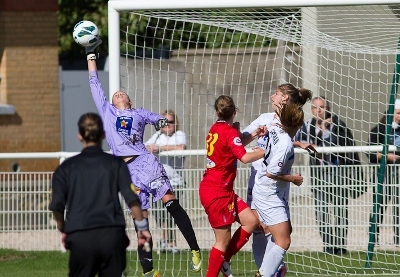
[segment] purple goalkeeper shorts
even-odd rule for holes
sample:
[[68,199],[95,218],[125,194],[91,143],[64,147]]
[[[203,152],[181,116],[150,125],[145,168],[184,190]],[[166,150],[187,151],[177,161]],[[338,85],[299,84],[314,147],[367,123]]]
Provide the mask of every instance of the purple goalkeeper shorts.
[[144,211],[150,208],[150,200],[149,202],[150,193],[153,197],[153,202],[160,200],[167,192],[169,189],[173,193],[173,189],[167,176],[166,172],[164,168],[157,157],[150,153],[148,154],[143,154],[138,156],[134,161],[127,164],[129,169],[132,181],[136,188],[137,194],[141,202],[141,207]]

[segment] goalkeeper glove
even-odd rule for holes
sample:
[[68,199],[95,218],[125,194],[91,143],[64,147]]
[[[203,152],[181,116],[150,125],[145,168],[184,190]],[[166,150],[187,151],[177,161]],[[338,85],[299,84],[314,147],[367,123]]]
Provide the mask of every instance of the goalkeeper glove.
[[99,37],[98,36],[98,40],[93,44],[89,46],[85,47],[85,51],[88,60],[95,60],[97,55],[96,54],[96,49],[102,42],[101,38]]
[[162,128],[166,126],[168,126],[168,120],[165,118],[161,118],[163,119],[159,119],[155,125],[156,132],[157,131],[158,131]]

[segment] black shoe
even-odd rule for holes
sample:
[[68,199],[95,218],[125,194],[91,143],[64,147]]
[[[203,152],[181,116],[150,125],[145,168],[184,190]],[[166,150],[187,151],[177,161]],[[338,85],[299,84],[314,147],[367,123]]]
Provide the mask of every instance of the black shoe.
[[344,248],[336,248],[335,250],[335,254],[338,255],[343,255],[347,254],[347,250]]
[[334,249],[330,247],[326,247],[325,249],[324,247],[324,253],[332,255],[334,254]]

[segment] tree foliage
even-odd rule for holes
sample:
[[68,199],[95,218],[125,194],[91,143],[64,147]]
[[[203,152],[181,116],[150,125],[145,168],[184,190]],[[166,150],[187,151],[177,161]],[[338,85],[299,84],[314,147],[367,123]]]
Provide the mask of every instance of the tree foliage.
[[[150,18],[146,16],[131,13],[121,13],[121,53],[126,53],[130,54],[147,49],[165,49],[172,50],[177,49],[206,48],[257,47],[270,44],[270,40],[255,34],[241,32],[236,30],[202,24],[158,18]],[[108,0],[59,0],[59,6],[58,18],[59,24],[59,46],[60,52],[71,58],[82,55],[84,49],[73,41],[72,32],[74,25],[81,20],[89,20],[94,22],[99,28],[101,37],[105,43],[108,39]],[[241,15],[241,12],[237,12],[238,19],[257,20],[269,19],[271,16],[264,10],[260,12],[254,9],[254,12]],[[209,11],[208,15],[212,17],[219,18],[231,11],[228,10],[224,11]],[[104,43],[97,49],[101,52],[108,52],[108,44]],[[275,11],[270,13],[279,16],[285,15],[284,9],[281,15]]]
[[[80,56],[84,52],[83,48],[75,43],[72,36],[73,29],[76,23],[82,20],[89,20],[95,23],[99,27],[101,38],[102,36],[103,41],[107,41],[108,37],[108,18],[107,20],[108,9],[107,0],[58,0],[59,7],[58,16],[59,52],[65,54],[70,57]],[[107,43],[103,43],[99,48],[100,51],[107,51]]]

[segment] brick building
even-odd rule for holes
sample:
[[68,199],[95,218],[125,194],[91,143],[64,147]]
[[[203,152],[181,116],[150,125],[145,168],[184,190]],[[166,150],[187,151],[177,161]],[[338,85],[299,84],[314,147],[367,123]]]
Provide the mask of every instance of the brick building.
[[[58,4],[57,0],[0,0],[0,104],[12,105],[16,111],[12,114],[0,114],[0,152],[49,152],[60,151],[60,114],[58,68],[57,16]],[[10,172],[16,163],[20,164],[21,171],[53,171],[58,164],[58,160],[34,159],[22,159],[20,160],[0,160],[0,171]]]

